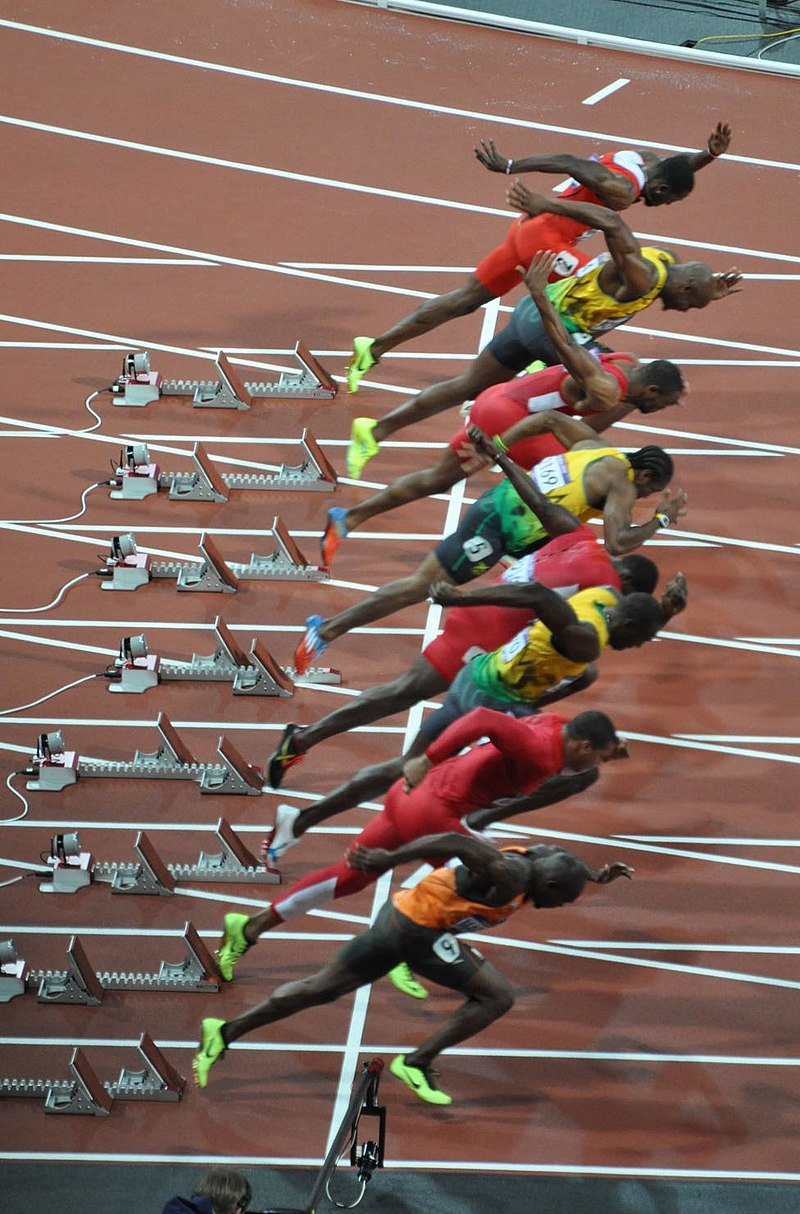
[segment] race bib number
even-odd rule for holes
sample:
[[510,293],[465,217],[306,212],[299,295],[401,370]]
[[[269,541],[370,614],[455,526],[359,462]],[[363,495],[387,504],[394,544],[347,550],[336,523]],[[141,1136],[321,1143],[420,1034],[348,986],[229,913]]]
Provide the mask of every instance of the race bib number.
[[434,952],[439,959],[444,962],[450,964],[455,963],[461,960],[461,953],[460,948],[456,939],[451,933],[444,933],[435,940],[432,946]]
[[471,562],[475,562],[480,561],[492,555],[493,549],[491,544],[484,538],[480,536],[476,536],[468,539],[462,545],[464,553]]
[[510,663],[526,646],[528,635],[528,630],[526,629],[519,633],[501,649],[501,660],[505,663]]
[[581,263],[582,259],[569,250],[561,250],[556,257],[553,263],[550,274],[550,279],[557,278],[565,278],[573,276]]
[[503,573],[502,578],[503,583],[520,584],[527,584],[534,580],[534,570],[536,554],[534,553],[518,560]]
[[539,462],[532,471],[532,475],[537,486],[541,492],[546,494],[550,491],[564,487],[570,480],[567,465],[563,456],[549,456]]

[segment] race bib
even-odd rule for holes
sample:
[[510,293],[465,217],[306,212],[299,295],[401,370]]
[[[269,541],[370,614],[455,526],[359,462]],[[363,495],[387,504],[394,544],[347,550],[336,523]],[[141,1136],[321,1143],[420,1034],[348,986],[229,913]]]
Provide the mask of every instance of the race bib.
[[448,932],[443,934],[436,939],[432,946],[434,952],[439,959],[446,963],[450,964],[455,963],[461,960],[461,951],[455,936]]
[[468,539],[462,545],[463,550],[468,559],[472,562],[480,561],[490,556],[493,551],[492,545],[484,538],[480,536],[476,536]]
[[525,648],[528,637],[528,630],[525,629],[518,634],[501,649],[501,660],[505,663],[509,663]]
[[539,462],[532,471],[531,475],[540,491],[545,494],[553,490],[561,488],[570,482],[569,472],[564,456],[549,456]]

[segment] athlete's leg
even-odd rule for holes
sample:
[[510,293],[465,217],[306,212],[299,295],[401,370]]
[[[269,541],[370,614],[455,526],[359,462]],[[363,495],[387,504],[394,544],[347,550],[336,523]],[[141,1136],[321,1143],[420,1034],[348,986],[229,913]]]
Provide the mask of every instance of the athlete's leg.
[[[444,1050],[473,1036],[511,1010],[515,1001],[513,988],[498,970],[486,961],[482,966],[460,990],[467,995],[467,999],[450,1019],[414,1050],[404,1056],[405,1065],[424,1069]],[[415,965],[415,969],[424,974],[423,966]],[[440,972],[435,979],[441,982]]]
[[464,476],[461,463],[457,455],[449,447],[435,465],[399,478],[382,491],[372,495],[356,506],[349,508],[344,519],[347,532],[351,532],[373,517],[390,511],[404,504],[442,492],[452,487]]
[[354,628],[367,624],[390,615],[404,607],[423,601],[427,596],[432,584],[440,580],[453,581],[433,554],[428,554],[414,574],[387,584],[359,603],[323,621],[318,628],[318,634],[323,643],[327,644]]
[[409,708],[419,702],[446,690],[448,683],[420,654],[406,673],[389,683],[368,689],[344,706],[328,714],[313,724],[301,727],[293,736],[292,742],[299,754],[305,754],[323,740]]
[[410,314],[375,338],[371,350],[374,361],[378,362],[383,355],[390,350],[436,328],[453,319],[473,312],[496,296],[472,273],[466,281],[454,290],[423,303]]
[[415,397],[394,409],[379,419],[372,432],[373,441],[380,443],[399,430],[411,424],[424,420],[449,408],[457,406],[469,399],[474,399],[480,392],[494,384],[511,380],[516,373],[497,360],[489,349],[485,348],[461,375],[426,388]]
[[354,776],[315,804],[302,810],[294,824],[294,835],[298,838],[312,827],[367,800],[373,800],[385,793],[394,781],[400,777],[405,760],[405,756],[399,756],[383,763],[364,768]]

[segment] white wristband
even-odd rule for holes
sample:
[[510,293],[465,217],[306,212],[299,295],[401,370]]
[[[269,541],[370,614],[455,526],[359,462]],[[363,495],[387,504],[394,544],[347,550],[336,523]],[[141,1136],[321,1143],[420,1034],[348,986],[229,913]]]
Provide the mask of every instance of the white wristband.
[[508,159],[505,171],[506,175],[510,175],[512,170],[511,168],[513,161],[512,159]]
[[665,513],[657,511],[653,517],[657,521],[660,528],[665,529],[670,526],[671,520],[669,516]]

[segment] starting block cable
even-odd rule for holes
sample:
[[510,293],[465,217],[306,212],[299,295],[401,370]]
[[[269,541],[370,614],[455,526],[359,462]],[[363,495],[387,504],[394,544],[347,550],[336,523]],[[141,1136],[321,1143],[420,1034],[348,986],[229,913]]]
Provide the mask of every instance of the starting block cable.
[[51,602],[43,606],[34,608],[0,608],[0,613],[19,614],[34,614],[44,612],[57,605],[72,586],[95,575],[94,570],[80,575],[65,584]]
[[92,403],[97,397],[106,392],[112,393],[112,385],[96,390],[87,397],[84,402],[84,407],[96,420],[95,424],[76,433],[85,434],[92,433],[102,425],[102,418],[92,407]]
[[31,702],[18,706],[4,710],[0,710],[0,717],[7,715],[11,715],[37,706],[65,691],[91,680],[105,677],[101,674],[96,673],[85,676],[58,688]]
[[23,802],[23,810],[14,817],[0,819],[0,825],[6,825],[13,824],[20,821],[27,816],[29,809],[29,803],[23,794],[13,787],[12,781],[18,776],[27,774],[25,769],[10,772],[6,780],[6,786],[11,793]]
[[25,524],[34,525],[57,524],[71,522],[81,517],[87,510],[86,499],[89,493],[98,488],[113,483],[110,479],[97,482],[87,487],[81,494],[81,509],[76,513],[62,518],[52,519],[8,519],[0,520],[0,525],[13,524]]

